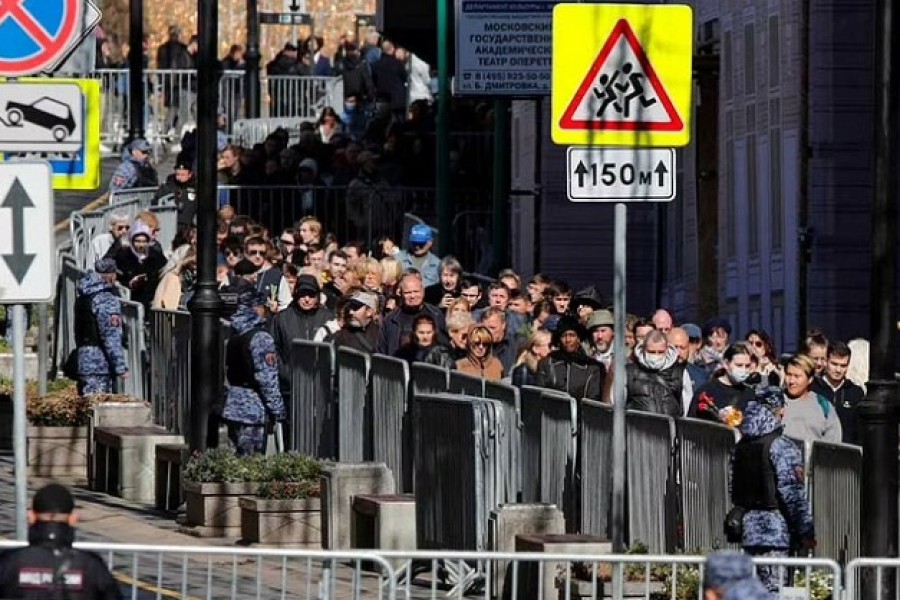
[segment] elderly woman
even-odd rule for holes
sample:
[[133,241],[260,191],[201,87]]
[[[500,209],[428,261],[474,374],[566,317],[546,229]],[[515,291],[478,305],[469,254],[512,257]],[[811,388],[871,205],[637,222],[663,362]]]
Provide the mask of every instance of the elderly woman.
[[461,372],[491,380],[500,380],[503,376],[503,366],[498,358],[491,355],[492,337],[491,332],[484,326],[475,326],[469,331],[466,343],[467,352],[465,357],[457,361],[456,368]]

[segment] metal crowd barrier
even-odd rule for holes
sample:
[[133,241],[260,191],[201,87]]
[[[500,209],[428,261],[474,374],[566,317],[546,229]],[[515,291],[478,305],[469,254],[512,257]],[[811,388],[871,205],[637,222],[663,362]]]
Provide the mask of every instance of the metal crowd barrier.
[[150,309],[150,397],[153,410],[155,423],[174,433],[186,433],[189,428],[189,403],[191,395],[191,317],[188,312]]
[[321,114],[323,109],[328,106],[341,110],[343,106],[343,97],[338,98],[336,92],[337,85],[343,81],[340,77],[308,77],[269,75],[263,78],[263,89],[267,90],[268,100],[268,117],[307,117],[318,118]]
[[396,481],[402,492],[412,492],[412,431],[409,421],[407,396],[410,385],[410,369],[407,361],[382,355],[371,355],[371,369],[370,400],[367,406],[366,425],[366,435],[370,441],[367,445],[366,450],[372,460],[384,462],[394,475]]
[[110,192],[108,205],[112,210],[116,210],[119,205],[136,203],[141,207],[140,210],[145,210],[150,207],[158,188],[154,187],[144,187],[142,188],[136,188],[114,191]]
[[53,338],[53,356],[54,372],[61,367],[76,346],[74,335],[74,306],[77,295],[77,281],[84,273],[76,267],[74,258],[70,256],[63,256],[57,281],[57,292],[54,305],[54,324],[55,332]]
[[448,369],[439,366],[422,363],[414,363],[410,365],[411,383],[410,396],[446,393],[448,390],[450,373]]
[[299,142],[301,126],[306,123],[316,123],[316,117],[309,116],[307,117],[285,117],[275,118],[241,119],[235,121],[232,130],[232,142],[245,148],[251,148],[257,144],[263,143],[268,136],[277,129],[283,129],[288,133],[290,146]]
[[816,555],[824,557],[833,558],[843,564],[861,555],[861,508],[862,468],[863,457],[861,446],[820,442],[810,444],[807,472],[810,499],[817,535]]
[[611,514],[613,456],[612,452],[613,406],[590,400],[581,400],[578,404],[578,430],[576,468],[580,478],[576,481],[573,495],[577,500],[570,510],[573,518],[569,520],[580,524],[581,533],[611,538],[612,529]]
[[[201,546],[88,543],[77,543],[74,547],[96,553],[110,569],[124,598],[182,598],[213,600],[242,600],[246,598],[261,600],[282,600],[286,597],[368,599],[394,600],[396,593],[392,568],[385,559],[373,552],[357,551],[328,551]],[[22,545],[15,542],[1,542],[0,547],[9,548]]]
[[449,393],[456,394],[469,395],[479,397],[485,397],[485,380],[479,377],[458,371],[454,370],[449,372],[449,384],[447,390]]
[[128,378],[119,378],[118,391],[139,398],[150,398],[147,388],[149,383],[145,375],[145,365],[147,361],[147,349],[145,337],[145,331],[144,308],[142,304],[128,300],[121,300],[122,314],[123,346],[129,373]]
[[348,348],[340,348],[337,352],[336,360],[337,370],[337,407],[339,424],[337,433],[338,443],[338,459],[342,462],[362,462],[365,458],[365,419],[367,411],[369,385],[370,361],[369,354]]
[[[846,600],[862,600],[866,598],[896,598],[897,590],[898,572],[900,572],[900,558],[858,558],[853,560],[846,566],[845,573],[846,591],[843,597]],[[893,594],[886,593],[893,585]]]
[[639,541],[647,545],[651,552],[673,552],[676,546],[675,513],[677,506],[675,499],[675,477],[672,453],[675,430],[674,421],[671,417],[636,411],[628,411],[626,418],[627,451],[626,470],[628,496],[628,537],[632,544]]
[[337,454],[337,420],[333,376],[335,364],[335,354],[331,344],[298,340],[293,340],[291,347],[291,401],[288,406],[289,436],[290,449],[320,458],[335,458]]
[[[677,459],[680,475],[680,501],[684,548],[693,551],[727,547],[722,525],[730,505],[729,497],[730,459],[738,436],[735,430],[724,425],[703,420],[685,418],[676,420],[677,450]],[[709,498],[717,498],[722,500],[711,502]]]
[[566,512],[568,494],[572,489],[576,453],[577,415],[577,404],[574,398],[566,394],[536,387],[524,386],[521,390],[522,440],[521,462],[522,466],[523,501],[527,503],[552,503]]

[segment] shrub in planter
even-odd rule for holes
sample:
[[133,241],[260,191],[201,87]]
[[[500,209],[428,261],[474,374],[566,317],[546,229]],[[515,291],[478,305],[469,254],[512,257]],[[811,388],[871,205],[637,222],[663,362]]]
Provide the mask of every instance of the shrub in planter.
[[241,533],[244,541],[254,543],[279,544],[320,544],[322,527],[319,478],[323,468],[318,461],[299,454],[285,454],[269,457],[270,475],[281,475],[260,484],[255,497],[242,497],[239,501],[241,512]]

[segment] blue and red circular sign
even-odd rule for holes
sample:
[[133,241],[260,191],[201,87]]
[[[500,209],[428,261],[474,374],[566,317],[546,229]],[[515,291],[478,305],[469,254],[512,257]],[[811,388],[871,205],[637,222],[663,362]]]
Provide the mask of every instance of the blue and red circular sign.
[[51,68],[79,42],[82,26],[82,0],[0,0],[0,75],[11,77],[31,75]]

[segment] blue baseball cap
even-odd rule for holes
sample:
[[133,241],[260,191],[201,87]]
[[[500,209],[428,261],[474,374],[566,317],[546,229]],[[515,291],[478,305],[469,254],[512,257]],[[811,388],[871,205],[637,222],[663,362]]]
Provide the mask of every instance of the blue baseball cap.
[[424,244],[432,241],[433,237],[432,230],[428,225],[419,224],[413,226],[410,231],[409,242],[417,244]]

